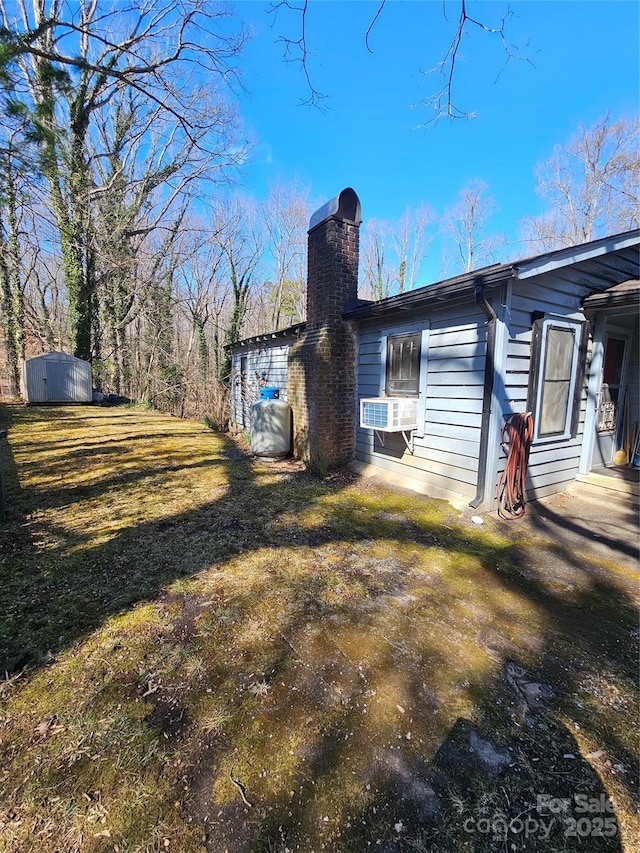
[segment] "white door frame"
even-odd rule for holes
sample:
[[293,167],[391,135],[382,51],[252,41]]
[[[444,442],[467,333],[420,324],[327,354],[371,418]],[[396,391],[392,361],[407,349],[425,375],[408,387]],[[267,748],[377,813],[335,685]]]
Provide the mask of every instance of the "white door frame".
[[[588,474],[592,469],[597,436],[597,430],[598,408],[603,381],[604,355],[608,335],[625,339],[625,350],[621,372],[620,389],[625,387],[630,355],[632,332],[628,328],[615,325],[615,316],[608,318],[606,312],[599,312],[595,315],[593,337],[592,354],[590,366],[584,429],[579,469],[579,474]],[[604,463],[611,464],[613,457]],[[616,431],[620,428],[617,424]]]

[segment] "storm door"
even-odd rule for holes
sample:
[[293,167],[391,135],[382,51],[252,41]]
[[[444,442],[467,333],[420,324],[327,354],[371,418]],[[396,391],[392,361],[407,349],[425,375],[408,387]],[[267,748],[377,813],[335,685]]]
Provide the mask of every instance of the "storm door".
[[628,348],[628,337],[611,332],[606,335],[604,351],[601,388],[599,397],[596,426],[599,463],[611,466],[616,450],[624,445],[627,397],[624,386]]

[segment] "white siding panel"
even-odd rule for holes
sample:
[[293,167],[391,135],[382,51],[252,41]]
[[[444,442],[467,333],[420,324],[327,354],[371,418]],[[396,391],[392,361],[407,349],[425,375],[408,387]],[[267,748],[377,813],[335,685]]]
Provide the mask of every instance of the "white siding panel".
[[361,431],[358,437],[358,451],[369,454],[374,453],[374,448],[381,456],[385,456],[385,449],[391,455],[396,454],[403,457],[405,462],[425,470],[432,468],[439,471],[449,469],[457,469],[457,479],[476,484],[477,463],[476,458],[454,453],[449,449],[441,450],[423,445],[424,439],[416,440],[413,458],[409,456],[405,445],[392,440],[385,442],[386,448],[381,448],[373,432]]
[[438,352],[429,363],[429,376],[444,373],[451,373],[457,375],[457,380],[459,383],[461,377],[470,373],[476,375],[480,374],[484,380],[485,355],[483,354],[472,357],[459,357],[459,358]]
[[[414,464],[409,464],[402,460],[397,460],[382,456],[377,453],[368,453],[360,448],[357,455],[358,460],[422,482],[433,487],[446,490],[471,499],[475,493],[475,476],[469,477],[469,472],[462,469],[456,469],[452,466],[441,466],[439,470],[428,470]],[[455,477],[459,471],[461,479]]]
[[396,456],[392,452],[386,453],[376,443],[375,448],[370,445],[358,442],[358,459],[372,465],[378,465],[388,470],[394,470],[398,473],[452,491],[459,491],[462,486],[462,494],[473,494],[476,478],[475,470],[462,465],[456,465],[454,457],[442,462],[420,456],[411,456],[407,454]]
[[360,356],[375,355],[379,356],[381,349],[381,341],[376,339],[377,340],[362,341],[361,339],[359,343]]
[[[466,395],[465,387],[479,386],[482,387],[484,383],[484,370],[467,371],[455,372],[449,371],[445,372],[429,371],[428,378],[428,385],[439,385],[453,387],[457,392],[454,396],[463,397]],[[439,395],[440,392],[432,391],[429,396]]]
[[523,373],[528,374],[530,360],[528,351],[526,355],[519,353],[515,354],[509,349],[509,353],[507,357],[506,370],[507,374],[514,373]]
[[432,383],[433,386],[427,400],[429,407],[443,406],[447,406],[450,400],[459,400],[464,403],[468,400],[476,400],[482,402],[483,396],[483,382],[477,382],[473,385],[467,384],[462,386],[460,382],[454,382],[451,376],[441,383],[437,382]]
[[[445,360],[453,361],[464,365],[476,362],[479,357],[483,359],[486,349],[486,342],[475,342],[464,345],[460,344],[453,346],[439,346],[436,338],[430,342],[430,362]],[[454,369],[468,369],[463,367]]]
[[474,324],[462,326],[458,325],[455,329],[442,329],[436,323],[431,330],[432,340],[437,347],[465,345],[476,345],[481,342],[486,343],[486,330]]
[[[453,414],[448,423],[440,423],[428,420],[426,423],[425,438],[440,436],[449,440],[450,446],[456,447],[464,443],[475,444],[478,433],[478,416],[470,416],[473,421],[471,424],[463,425],[453,424]],[[455,419],[459,419],[459,414],[455,413]]]
[[444,451],[450,453],[452,457],[462,456],[466,456],[477,461],[479,449],[479,432],[477,441],[453,439],[450,434],[447,436],[425,435],[424,441],[426,447]]

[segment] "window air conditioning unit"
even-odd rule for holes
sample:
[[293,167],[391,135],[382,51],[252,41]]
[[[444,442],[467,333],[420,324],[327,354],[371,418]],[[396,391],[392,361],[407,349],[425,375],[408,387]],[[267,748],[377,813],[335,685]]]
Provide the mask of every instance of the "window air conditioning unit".
[[418,425],[418,398],[388,397],[386,398],[369,398],[360,400],[360,427],[367,429],[371,429],[377,432],[406,432],[416,429]]

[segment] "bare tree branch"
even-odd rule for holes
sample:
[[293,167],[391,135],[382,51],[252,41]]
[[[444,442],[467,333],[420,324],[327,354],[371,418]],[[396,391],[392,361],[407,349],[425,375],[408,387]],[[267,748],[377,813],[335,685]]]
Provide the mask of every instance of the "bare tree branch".
[[[441,118],[472,118],[473,113],[464,109],[456,103],[455,86],[458,72],[458,61],[464,36],[469,37],[471,28],[475,28],[491,36],[498,36],[506,55],[505,64],[498,74],[496,80],[511,59],[516,58],[532,63],[529,57],[521,55],[507,40],[507,24],[513,14],[508,6],[498,26],[491,26],[468,13],[467,0],[455,0],[460,7],[454,34],[440,61],[428,71],[422,73],[426,75],[437,73],[441,78],[441,84],[435,92],[413,106],[431,108],[433,115],[419,126],[425,126],[436,122]],[[316,88],[310,68],[310,57],[308,25],[309,0],[301,0],[297,4],[288,0],[272,0],[270,11],[275,17],[283,10],[294,13],[299,17],[298,39],[280,35],[277,41],[284,45],[283,58],[285,62],[297,64],[303,72],[309,97],[300,102],[305,105],[322,108],[327,97]],[[370,37],[387,4],[387,0],[379,0],[379,4],[365,32],[365,45],[368,52],[373,53]],[[447,22],[446,0],[443,0],[443,17]]]
[[[505,66],[514,57],[532,64],[529,57],[519,55],[508,42],[506,36],[507,25],[513,13],[509,7],[504,13],[499,26],[492,27],[468,14],[466,0],[460,0],[460,11],[454,35],[443,57],[437,65],[424,73],[426,75],[439,74],[443,81],[441,87],[431,95],[419,102],[414,106],[431,107],[433,114],[422,126],[436,123],[441,118],[455,119],[460,118],[474,118],[474,113],[463,109],[456,104],[454,90],[458,59],[463,37],[469,37],[469,24],[485,33],[499,37],[506,56]],[[443,13],[446,20],[446,11],[443,7]],[[503,70],[502,68],[496,79],[498,79]]]
[[276,40],[284,46],[283,57],[285,62],[299,65],[304,76],[309,93],[309,97],[300,101],[300,105],[318,108],[322,111],[327,109],[326,102],[329,96],[316,89],[313,83],[309,69],[309,51],[307,45],[307,16],[309,5],[309,0],[303,0],[302,5],[293,5],[287,0],[273,0],[269,12],[273,14],[275,20],[280,10],[284,8],[300,15],[300,37],[296,39],[291,39],[285,36],[281,36]]
[[369,37],[376,23],[386,4],[386,0],[381,0],[380,4],[369,26],[365,35],[365,42],[367,49],[370,53],[374,53],[369,44]]
[[442,221],[442,230],[453,242],[457,259],[454,270],[468,272],[495,261],[495,249],[504,242],[502,235],[487,235],[486,230],[486,223],[496,210],[496,205],[492,196],[486,196],[487,185],[481,181],[470,181],[459,193],[458,202],[446,209]]
[[[30,19],[28,11],[22,2],[22,32],[12,28],[5,0],[0,0],[3,44],[12,51],[14,62],[25,56],[63,68],[72,68],[81,72],[81,86],[87,108],[100,107],[112,96],[114,89],[104,94],[104,88],[109,81],[130,86],[161,107],[195,140],[197,129],[206,126],[207,114],[195,110],[185,99],[193,88],[185,84],[188,68],[195,65],[215,74],[229,84],[240,81],[233,62],[247,38],[243,30],[231,37],[206,26],[209,19],[226,17],[226,13],[219,11],[212,15],[199,0],[184,5],[173,0],[162,8],[148,0],[140,8],[133,6],[97,15],[98,4],[93,0],[79,3],[80,20],[60,18],[60,3],[54,2],[47,16],[43,4],[34,5],[34,20]],[[180,86],[171,87],[165,70],[173,66],[181,70]],[[122,21],[128,22],[128,32],[118,41],[110,35],[122,28]],[[79,37],[78,45],[69,42],[73,36]],[[68,42],[70,50],[60,49]],[[192,30],[198,37],[188,37]]]

